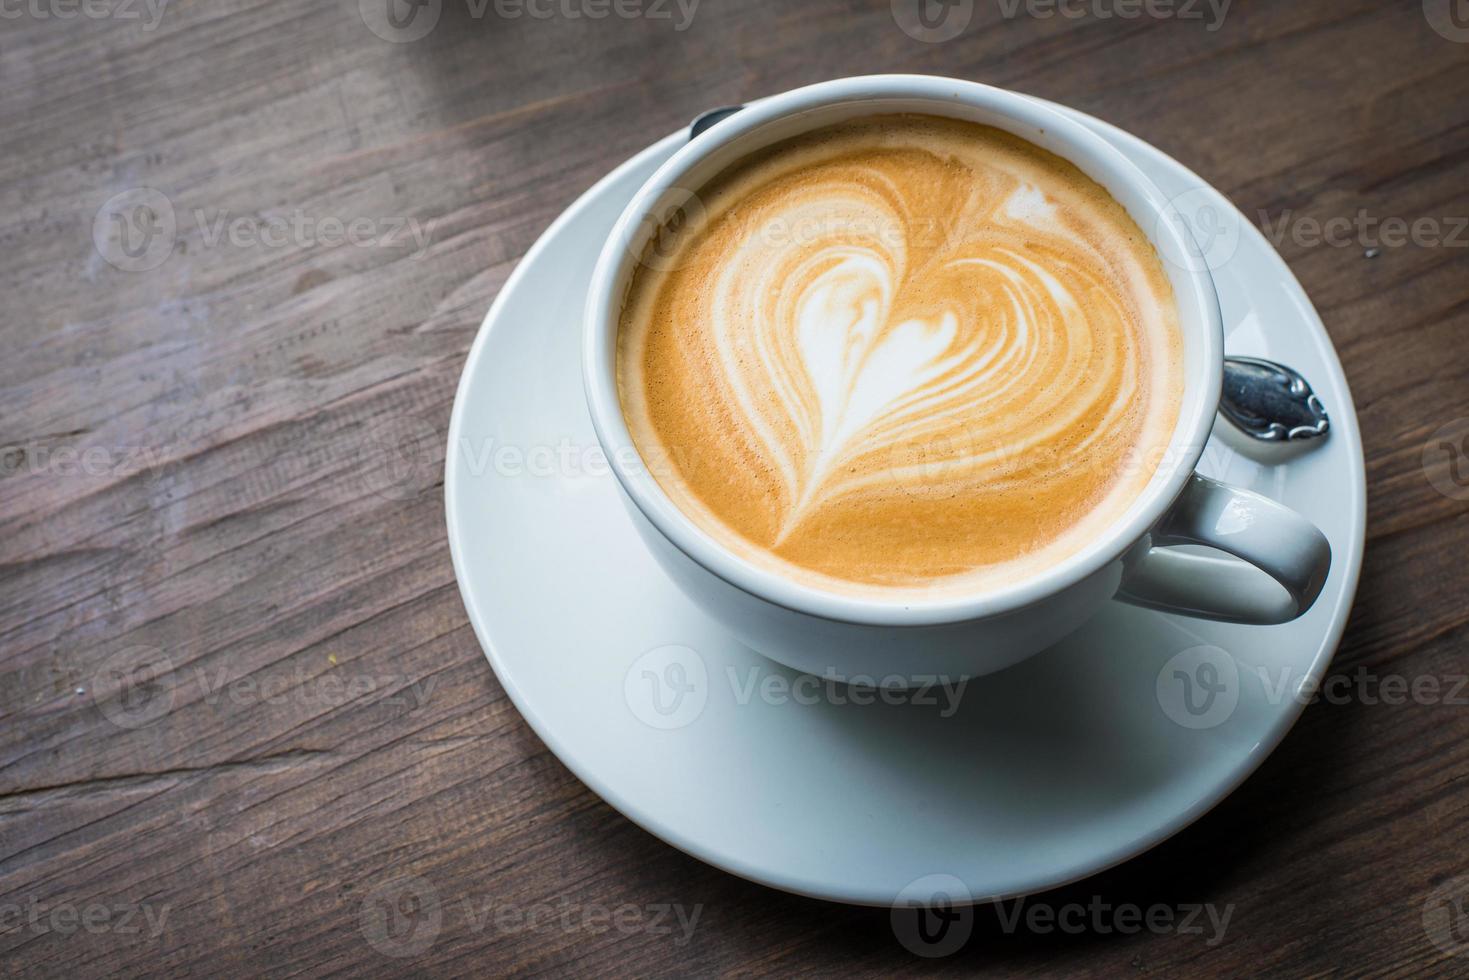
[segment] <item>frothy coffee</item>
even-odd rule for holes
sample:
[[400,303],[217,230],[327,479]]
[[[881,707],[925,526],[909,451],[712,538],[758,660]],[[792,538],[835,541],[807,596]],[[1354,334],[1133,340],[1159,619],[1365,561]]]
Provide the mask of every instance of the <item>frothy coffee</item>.
[[1121,515],[1151,478],[1177,419],[1183,386],[1177,303],[1153,245],[1119,204],[1069,162],[997,129],[936,117],[894,114],[845,123],[778,144],[737,164],[701,189],[648,247],[630,285],[618,332],[617,379],[623,411],[634,441],[666,493],[696,524],[738,555],[797,581],[840,593],[948,593],[1013,581],[1071,555]]

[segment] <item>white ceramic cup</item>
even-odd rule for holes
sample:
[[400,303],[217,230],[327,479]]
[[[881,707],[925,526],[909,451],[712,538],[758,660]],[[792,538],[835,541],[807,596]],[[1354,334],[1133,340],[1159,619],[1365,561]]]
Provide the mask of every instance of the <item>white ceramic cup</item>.
[[[1293,620],[1311,606],[1323,586],[1330,564],[1330,546],[1318,528],[1293,511],[1256,493],[1221,484],[1194,473],[1211,431],[1221,393],[1224,356],[1221,317],[1215,287],[1183,222],[1172,219],[1168,199],[1124,154],[1076,121],[1026,96],[975,83],[928,76],[889,75],[838,79],[767,98],[723,120],[684,146],[651,176],[623,213],[598,259],[586,306],[582,370],[590,416],[637,528],[664,569],[694,602],[755,650],[798,670],[840,678],[974,676],[1005,668],[1070,634],[1111,598],[1170,612],[1241,623],[1270,624]],[[1173,437],[1152,480],[1111,528],[1056,565],[1002,587],[926,600],[861,598],[823,591],[756,566],[718,544],[672,503],[636,450],[621,410],[615,376],[616,341],[623,300],[650,235],[681,208],[698,207],[697,190],[727,166],[776,141],[855,117],[894,112],[924,113],[973,121],[1011,132],[1072,162],[1120,201],[1164,258],[1176,298],[1184,342],[1185,388]],[[1203,544],[1236,557],[1201,556],[1165,546]]]

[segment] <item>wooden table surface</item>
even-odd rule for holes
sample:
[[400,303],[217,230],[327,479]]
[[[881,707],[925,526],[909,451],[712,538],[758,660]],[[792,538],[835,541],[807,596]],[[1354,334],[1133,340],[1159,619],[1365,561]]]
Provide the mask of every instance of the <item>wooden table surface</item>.
[[[1460,0],[1128,4],[1128,0],[1022,0],[932,3],[927,34],[909,1],[422,0],[390,21],[384,0],[285,3],[254,0],[28,0],[0,5],[0,284],[0,962],[7,972],[52,975],[533,974],[671,976],[759,973],[873,976],[921,971],[1123,976],[1469,973],[1469,691],[1462,689],[1469,616],[1469,191],[1469,23]],[[1155,851],[1036,902],[1232,909],[1228,932],[1009,929],[986,907],[960,953],[928,962],[896,940],[887,913],[799,899],[714,871],[643,832],[582,786],[528,729],[491,672],[469,627],[451,568],[442,502],[443,442],[456,382],[484,313],[519,259],[560,210],[611,167],[705,109],[840,75],[924,71],[995,83],[1066,103],[1123,126],[1186,162],[1281,236],[1279,248],[1320,310],[1344,363],[1361,419],[1371,500],[1365,570],[1333,673],[1372,682],[1309,709],[1279,750],[1225,804]],[[1434,680],[1437,696],[1375,697],[1387,677]]]

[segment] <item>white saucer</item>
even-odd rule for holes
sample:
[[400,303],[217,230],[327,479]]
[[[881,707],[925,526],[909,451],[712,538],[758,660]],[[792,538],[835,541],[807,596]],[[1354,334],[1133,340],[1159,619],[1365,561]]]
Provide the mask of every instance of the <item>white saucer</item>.
[[[1311,303],[1285,264],[1246,219],[1216,271],[1230,351],[1287,362],[1308,376],[1332,416],[1325,446],[1273,465],[1247,458],[1217,426],[1202,467],[1204,473],[1263,492],[1309,515],[1331,540],[1331,576],[1315,608],[1291,625],[1261,628],[1207,623],[1111,604],[1074,637],[1013,669],[971,682],[948,718],[939,704],[842,703],[794,682],[799,678],[735,643],[684,599],[639,542],[600,458],[584,404],[579,369],[579,335],[585,286],[604,238],[636,188],[687,137],[679,132],[618,167],[567,210],[526,255],[493,305],[468,356],[450,424],[445,483],[449,539],[464,604],[492,667],[524,717],[563,763],[605,800],[653,834],[710,864],[773,887],[836,901],[889,906],[915,879],[955,875],[975,900],[1033,893],[1089,875],[1144,851],[1197,819],[1236,787],[1282,739],[1302,709],[1295,691],[1321,679],[1342,634],[1362,563],[1365,511],[1364,464],[1355,413],[1338,359]],[[1166,191],[1236,218],[1234,208],[1179,163],[1113,126],[1076,114],[1132,157]]]

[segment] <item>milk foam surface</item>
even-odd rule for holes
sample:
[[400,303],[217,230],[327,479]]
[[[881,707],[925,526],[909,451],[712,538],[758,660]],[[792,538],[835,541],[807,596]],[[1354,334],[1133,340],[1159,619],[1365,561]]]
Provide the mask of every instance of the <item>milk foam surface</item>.
[[1013,581],[1071,555],[1121,515],[1152,477],[1176,423],[1182,391],[1182,358],[1176,304],[1156,251],[1122,207],[1072,165],[1020,139],[985,126],[906,114],[853,121],[787,141],[744,161],[699,190],[681,225],[662,228],[633,278],[619,326],[617,374],[623,411],[638,449],[669,496],[699,526],[742,557],[808,585],[847,594],[942,594]]

